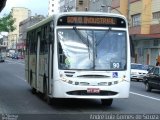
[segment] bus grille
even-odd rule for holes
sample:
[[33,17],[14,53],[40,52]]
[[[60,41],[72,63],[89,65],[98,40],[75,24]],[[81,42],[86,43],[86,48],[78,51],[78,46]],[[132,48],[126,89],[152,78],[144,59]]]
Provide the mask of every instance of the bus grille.
[[81,76],[76,76],[79,77],[92,78],[110,78],[110,76],[102,75],[79,75]]
[[94,96],[92,95],[98,96],[96,95],[101,96],[107,96],[119,94],[117,92],[109,91],[100,91],[100,93],[87,93],[87,91],[85,90],[78,90],[76,91],[71,91],[66,93],[69,95],[90,95]]

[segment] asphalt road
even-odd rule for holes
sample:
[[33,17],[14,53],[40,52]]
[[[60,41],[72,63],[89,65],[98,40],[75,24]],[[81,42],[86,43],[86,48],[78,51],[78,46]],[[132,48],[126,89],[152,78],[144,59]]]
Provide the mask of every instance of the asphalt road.
[[[142,115],[154,114],[154,115],[159,113],[160,109],[160,91],[156,90],[155,90],[151,92],[146,92],[144,88],[144,84],[141,82],[132,81],[131,83],[130,96],[128,99],[114,99],[113,103],[111,107],[102,106],[100,100],[93,100],[71,99],[61,100],[57,102],[52,105],[48,105],[41,97],[40,95],[32,95],[30,87],[25,80],[24,67],[24,61],[22,60],[15,60],[9,59],[4,62],[5,63],[0,63],[0,113],[2,114],[2,118],[3,118],[5,114],[17,115],[18,113],[20,119],[20,115],[24,117],[26,115],[27,116],[32,115],[39,116],[41,119],[54,118],[58,120],[64,119],[67,120],[74,119],[79,120],[83,119],[84,120],[84,118],[88,120],[91,119],[98,119],[94,114],[98,115],[101,114],[104,120],[104,114],[105,115],[116,114],[140,114],[139,118],[146,117]],[[160,116],[156,116],[159,118],[160,120]],[[105,119],[109,119],[105,116],[106,118]],[[26,119],[30,119],[28,118],[26,117]]]

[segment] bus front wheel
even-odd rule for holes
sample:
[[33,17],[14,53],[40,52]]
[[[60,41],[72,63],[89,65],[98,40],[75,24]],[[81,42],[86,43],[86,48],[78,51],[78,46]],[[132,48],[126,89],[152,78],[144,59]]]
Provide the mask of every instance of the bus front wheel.
[[113,99],[101,99],[101,101],[102,105],[109,106],[111,106],[112,105]]

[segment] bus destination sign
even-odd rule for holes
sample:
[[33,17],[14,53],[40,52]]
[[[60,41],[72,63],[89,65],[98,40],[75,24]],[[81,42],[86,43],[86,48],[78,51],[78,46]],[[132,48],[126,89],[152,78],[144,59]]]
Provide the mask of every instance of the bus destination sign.
[[116,20],[115,18],[108,18],[102,17],[104,18],[100,17],[102,18],[98,17],[67,17],[67,23],[70,24],[78,23],[81,24],[98,24],[96,25],[101,24],[108,24],[115,25],[117,21]]
[[125,21],[121,18],[112,17],[98,16],[100,17],[94,16],[64,16],[60,18],[59,17],[58,23],[59,27],[61,25],[66,25],[64,26],[71,25],[75,25],[90,26],[102,26],[117,27],[126,27],[126,25]]

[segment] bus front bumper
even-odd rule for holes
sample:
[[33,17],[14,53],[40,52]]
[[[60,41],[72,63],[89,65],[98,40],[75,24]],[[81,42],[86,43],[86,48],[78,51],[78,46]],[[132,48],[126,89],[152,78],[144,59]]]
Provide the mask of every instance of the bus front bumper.
[[73,85],[66,83],[62,81],[57,81],[54,83],[53,96],[51,97],[58,98],[72,98],[89,99],[101,99],[118,98],[128,98],[129,96],[130,83],[126,81],[121,82],[115,85],[107,86],[87,86]]

